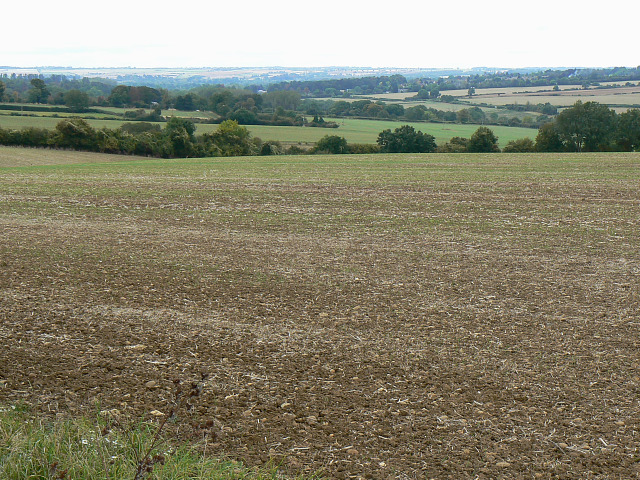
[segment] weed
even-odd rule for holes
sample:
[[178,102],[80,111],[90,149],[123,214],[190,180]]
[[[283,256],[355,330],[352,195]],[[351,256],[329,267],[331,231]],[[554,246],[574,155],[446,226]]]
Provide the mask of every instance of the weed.
[[[175,441],[169,431],[169,426],[185,426],[204,388],[207,376],[203,374],[199,380],[190,383],[175,379],[171,411],[157,424],[143,420],[123,419],[115,410],[99,412],[93,421],[83,418],[53,420],[33,415],[28,407],[21,405],[0,409],[0,478],[9,480],[27,478],[40,478],[50,480],[77,479],[126,479],[141,480],[149,478],[260,478],[260,473],[254,476],[234,462],[209,459],[197,453],[197,446]],[[204,440],[215,436],[213,420],[201,422],[191,422],[190,427]],[[192,476],[192,472],[199,472],[198,476]]]

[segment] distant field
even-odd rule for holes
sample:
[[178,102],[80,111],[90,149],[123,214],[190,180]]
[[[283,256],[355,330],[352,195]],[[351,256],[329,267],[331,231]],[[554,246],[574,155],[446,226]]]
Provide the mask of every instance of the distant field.
[[[436,139],[436,143],[444,143],[454,136],[460,136],[469,137],[480,125],[417,123],[355,119],[329,119],[339,123],[339,128],[334,129],[299,127],[263,126],[247,126],[250,132],[264,141],[271,140],[289,143],[314,143],[326,135],[337,135],[345,137],[349,143],[375,143],[378,135],[382,130],[393,129],[408,123],[418,130],[433,135]],[[52,129],[62,119],[49,117],[33,117],[0,115],[0,128],[22,128],[31,126]],[[511,127],[489,126],[499,138],[499,142],[503,147],[508,141],[526,137],[535,138],[538,130],[523,128]],[[107,127],[113,129],[119,128],[125,121],[111,120],[101,120],[89,119],[88,122],[95,128]],[[218,124],[197,124],[196,134],[200,134],[212,132],[218,128]],[[164,126],[163,122],[157,125]]]
[[[102,107],[95,107],[96,110],[100,110],[101,113],[91,112],[81,113],[48,111],[47,106],[39,106],[43,110],[38,112],[28,111],[13,111],[0,109],[0,116],[24,116],[29,118],[44,117],[62,118],[73,117],[92,117],[92,119],[112,119],[115,117],[122,117],[123,121],[131,121],[124,119],[125,112],[133,112],[141,109],[132,108]],[[161,114],[168,117],[173,116],[184,118],[197,118],[206,119],[217,118],[220,116],[213,112],[187,111],[181,111],[173,109],[164,109]],[[151,113],[151,109],[144,109],[147,113]],[[25,106],[33,107],[33,104],[25,104]],[[21,104],[12,104],[16,106]]]
[[[520,87],[498,88],[476,89],[476,95],[485,94],[491,95],[498,94],[513,94],[526,91],[531,92],[537,92],[546,90],[551,91],[553,87],[549,86],[544,86],[540,87]],[[395,93],[368,95],[367,98],[376,98],[382,100],[386,100],[399,101],[416,95],[416,92],[407,92],[403,93]],[[456,90],[446,90],[440,91],[441,95],[450,95],[456,97],[468,97],[468,89],[458,89]],[[581,85],[563,85],[558,87],[562,90],[581,88]]]
[[[64,119],[61,117],[58,118],[50,116],[5,115],[0,113],[0,127],[7,129],[16,129],[30,127],[53,129],[57,123]],[[105,127],[113,129],[119,128],[124,122],[123,120],[88,119],[87,121],[95,128],[100,128]],[[68,114],[64,114],[65,116],[69,116]]]
[[[359,119],[331,119],[339,123],[340,127],[336,130],[349,141],[355,143],[375,143],[379,132],[385,129],[394,129],[403,124],[409,124],[417,130],[433,135],[438,143],[443,143],[455,136],[470,137],[480,125],[458,124],[423,123],[400,122]],[[500,145],[505,145],[508,141],[526,137],[534,138],[538,134],[536,129],[496,126],[487,126],[498,136]]]
[[535,104],[548,102],[554,105],[561,106],[570,106],[580,99],[582,102],[591,101],[609,105],[617,105],[640,106],[640,86],[634,87],[626,87],[602,89],[575,90],[551,93],[496,94],[481,94],[475,95],[471,98],[467,97],[463,100],[473,103],[486,103],[496,105],[502,105],[516,103],[522,104],[528,102]]
[[[284,142],[303,142],[314,143],[325,135],[338,135],[346,138],[349,143],[375,143],[380,132],[386,129],[394,129],[402,125],[409,124],[417,130],[433,135],[438,143],[443,143],[456,136],[470,137],[480,125],[420,123],[344,118],[325,118],[337,122],[340,126],[336,129],[325,129],[319,128],[295,127],[247,126],[253,135],[266,140],[276,140]],[[504,146],[508,141],[528,137],[534,139],[538,130],[525,128],[489,126],[499,138],[499,143]]]
[[[470,104],[464,101],[457,103],[450,103],[431,100],[385,100],[385,103],[401,105],[406,109],[420,105],[442,111],[449,112],[457,112],[461,110],[470,108]],[[535,117],[541,115],[536,112],[523,112],[501,109],[494,107],[478,106],[487,116],[496,113],[501,117],[514,118],[518,118],[521,120],[525,117]],[[339,99],[341,101],[351,102],[360,101],[364,99],[377,100],[373,97],[353,97],[349,98]]]
[[[430,100],[418,100],[406,101],[403,99],[392,100],[386,99],[385,103],[402,105],[407,108],[419,105],[423,105],[429,108],[445,111],[452,111],[456,112],[462,109],[469,108],[468,105],[460,103],[448,103]],[[348,98],[332,99],[336,101],[345,101],[349,103],[365,100],[377,101],[375,100],[380,96],[373,96],[359,97],[355,96],[355,97]],[[391,95],[401,95],[406,96],[406,94],[388,94]],[[327,100],[325,99],[319,98],[315,100]],[[483,108],[484,111],[488,110],[487,108]]]
[[[521,94],[524,92],[534,92],[534,93],[547,91],[551,92],[553,88],[552,86],[535,86],[527,87],[522,87],[488,88],[485,89],[478,88],[475,95],[514,95]],[[455,97],[468,97],[468,89],[458,89],[456,90],[446,90],[441,92],[442,95],[451,95]],[[582,89],[581,85],[559,85],[560,92],[561,91],[577,89]]]
[[[206,440],[206,453],[260,466],[271,463],[292,473],[318,472],[328,479],[362,478],[383,479],[632,479],[638,476],[640,292],[640,154],[422,154],[247,157],[167,160],[0,147],[0,411],[16,406],[43,414],[45,419],[96,415],[96,410],[152,422],[169,416],[176,380],[187,386],[204,379],[192,413],[176,419],[186,439]],[[0,431],[0,460],[15,451],[16,437]],[[98,450],[97,432],[85,432],[68,440]],[[35,458],[48,467],[61,453],[53,447]],[[55,478],[45,470],[38,476],[13,475],[2,478]],[[159,478],[165,467],[158,464],[149,478]],[[34,442],[32,452],[44,452],[43,443]]]
[[[475,104],[485,103],[491,105],[501,106],[508,104],[524,104],[528,102],[535,104],[547,102],[557,106],[571,106],[577,101],[593,101],[613,106],[618,111],[624,111],[628,108],[640,108],[640,86],[608,88],[592,88],[585,90],[579,85],[562,85],[559,92],[553,92],[551,86],[537,87],[523,87],[476,89],[475,96],[469,97],[467,89],[441,91],[441,95],[451,95],[466,103]],[[366,96],[370,98],[399,102],[416,94],[413,92]],[[433,106],[441,110],[445,110],[444,104],[436,102],[441,107]],[[465,108],[469,105],[460,104],[455,108]]]
[[[173,116],[184,118],[206,118],[206,119],[219,117],[220,116],[213,112],[189,111],[182,111],[174,109],[164,109],[161,114],[168,117]],[[128,108],[106,107],[100,107],[100,109],[105,111],[115,113],[113,114],[123,115],[127,112],[140,110],[135,108]],[[150,113],[153,112],[149,109],[143,109],[147,112]]]
[[38,112],[12,112],[0,110],[0,116],[21,116],[29,118],[36,118],[33,116],[58,119],[74,117],[79,117],[84,118],[88,116],[92,117],[94,119],[114,119],[115,115],[108,113],[97,113],[93,112],[89,113],[63,112],[50,112],[46,111]]

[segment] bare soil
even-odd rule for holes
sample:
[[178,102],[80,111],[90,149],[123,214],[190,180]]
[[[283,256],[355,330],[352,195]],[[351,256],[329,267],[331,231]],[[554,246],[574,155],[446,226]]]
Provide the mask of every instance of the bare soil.
[[[0,195],[0,405],[21,402],[50,415],[90,413],[98,401],[101,409],[136,415],[169,411],[174,379],[192,380],[209,375],[195,417],[215,423],[206,451],[258,465],[274,460],[290,472],[320,472],[331,478],[524,478],[605,479],[640,478],[640,240],[638,178],[619,175],[617,163],[607,164],[609,178],[597,178],[598,164],[586,162],[582,171],[512,179],[514,172],[463,180],[430,179],[401,183],[338,181],[222,182],[194,178],[120,177],[67,173],[52,176],[48,170],[19,174],[5,169]],[[470,160],[458,168],[485,168]],[[640,156],[624,162],[640,167]]]

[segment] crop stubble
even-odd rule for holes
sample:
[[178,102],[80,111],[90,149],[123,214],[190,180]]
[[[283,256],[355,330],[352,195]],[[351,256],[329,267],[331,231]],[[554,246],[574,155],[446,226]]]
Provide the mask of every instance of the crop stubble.
[[410,156],[214,161],[132,165],[2,170],[0,196],[0,319],[0,403],[24,401],[47,413],[79,413],[99,401],[102,408],[134,413],[166,410],[173,379],[211,375],[197,414],[216,421],[216,439],[208,448],[257,465],[272,459],[295,471],[323,471],[332,477],[411,478],[628,478],[638,476],[639,292],[640,275],[638,173],[639,155],[569,156]]

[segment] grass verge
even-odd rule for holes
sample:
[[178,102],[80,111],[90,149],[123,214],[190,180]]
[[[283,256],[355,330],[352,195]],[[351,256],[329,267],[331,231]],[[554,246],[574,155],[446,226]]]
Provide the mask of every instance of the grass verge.
[[[278,471],[277,465],[268,465],[259,469],[248,469],[236,461],[207,457],[206,452],[206,441],[176,444],[167,438],[158,439],[159,424],[153,421],[130,421],[120,423],[107,414],[99,413],[92,417],[50,419],[32,413],[28,408],[14,406],[0,410],[0,478],[7,480],[40,479],[108,480],[113,479],[191,479],[246,479],[257,480],[283,478]],[[150,452],[142,473],[138,467],[146,452]]]

